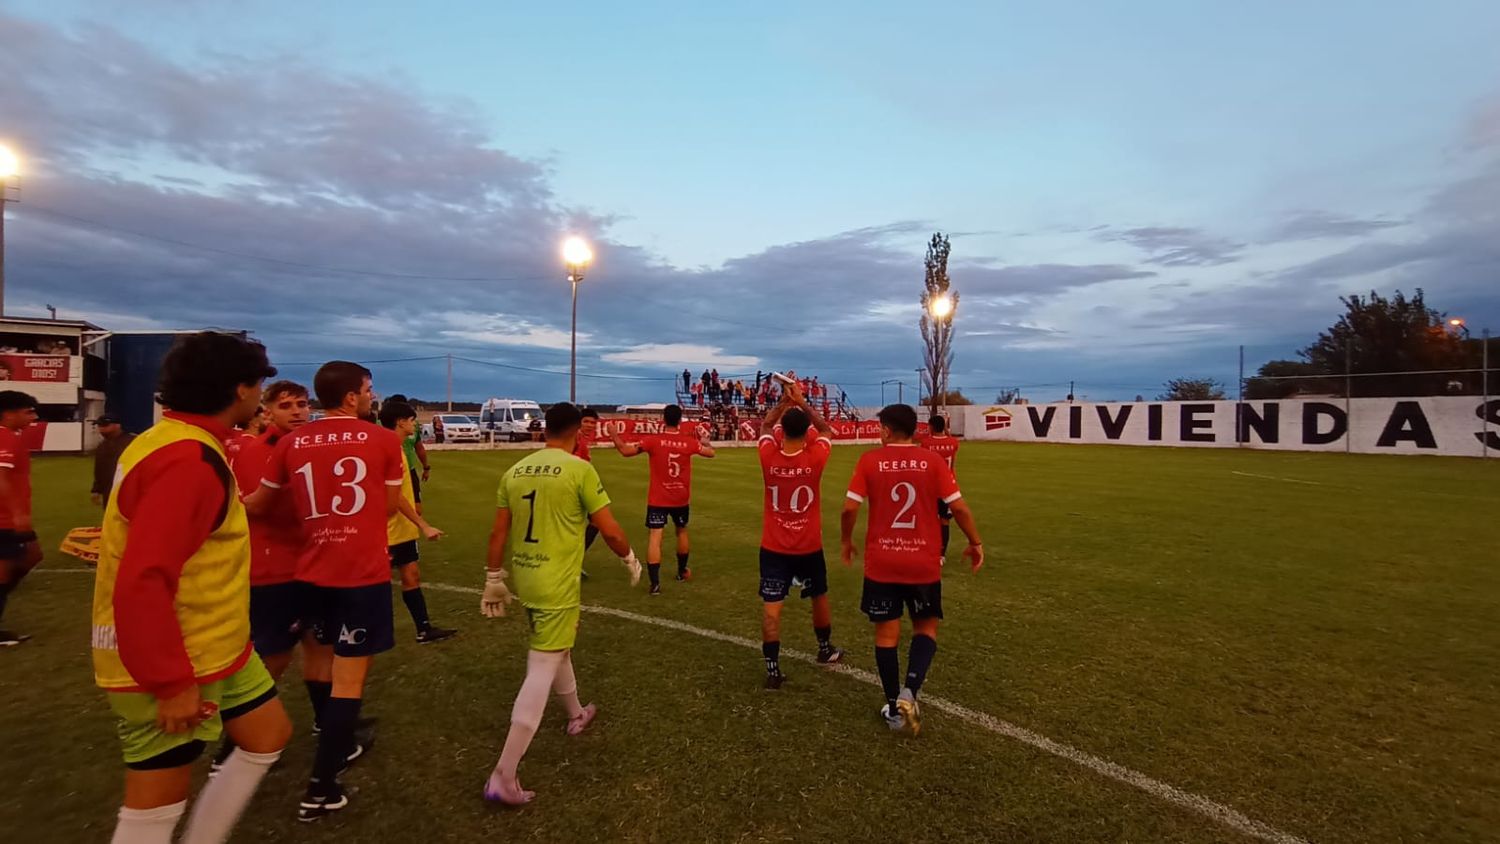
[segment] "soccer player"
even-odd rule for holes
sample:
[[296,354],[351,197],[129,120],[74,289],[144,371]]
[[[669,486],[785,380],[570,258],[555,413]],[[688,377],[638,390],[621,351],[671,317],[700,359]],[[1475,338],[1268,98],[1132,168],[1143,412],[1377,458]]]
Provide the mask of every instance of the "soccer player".
[[[0,391],[0,618],[2,618],[9,596],[32,569],[42,560],[43,554],[32,524],[30,470],[30,450],[25,441],[23,431],[37,419],[37,401],[29,394],[11,390]],[[0,629],[0,647],[14,646],[29,640],[30,636]]]
[[251,556],[246,513],[237,494],[223,447],[233,427],[250,419],[260,402],[262,379],[276,375],[261,345],[235,335],[207,332],[180,337],[162,363],[159,400],[166,410],[162,420],[137,438],[120,458],[118,478],[105,509],[92,609],[92,655],[96,683],[105,690],[117,719],[126,770],[124,799],[113,838],[118,844],[168,844],[185,809],[191,787],[192,765],[206,745],[226,731],[238,745],[215,778],[200,791],[182,842],[223,842],[291,736],[291,724],[277,696],[273,679],[252,647],[248,609]]
[[[402,495],[398,511],[390,517],[387,525],[390,565],[399,571],[403,601],[416,627],[418,644],[434,643],[454,636],[458,631],[432,625],[421,586],[418,544],[419,540],[436,541],[444,533],[424,521],[415,499],[416,471],[407,463],[407,472],[403,476]],[[416,430],[417,415],[414,409],[405,402],[386,400],[378,414],[382,426],[394,432],[407,444]]]
[[94,423],[101,439],[94,456],[94,479],[91,488],[91,500],[94,505],[102,507],[112,486],[119,457],[134,439],[136,435],[126,433],[118,417],[110,414],[104,414],[97,418]]
[[583,525],[593,523],[627,569],[634,586],[642,571],[623,530],[609,511],[610,501],[594,467],[573,455],[582,418],[576,406],[563,402],[549,408],[545,416],[546,447],[517,462],[503,475],[497,495],[497,510],[487,554],[486,582],[480,610],[488,617],[502,616],[511,595],[504,582],[506,558],[515,576],[516,594],[525,610],[530,633],[526,676],[514,702],[510,726],[501,755],[484,788],[485,799],[518,806],[532,800],[536,793],[522,789],[517,769],[540,723],[549,691],[563,704],[568,718],[566,733],[580,735],[598,714],[595,705],[580,705],[571,655],[580,621],[581,588],[579,575],[584,554]]
[[[420,425],[414,425],[411,434],[403,439],[403,447],[413,486],[412,497],[418,513],[422,513],[422,484],[429,480],[431,469],[427,451],[421,437]],[[399,402],[410,404],[409,398],[398,393],[385,400],[389,403]],[[421,467],[420,476],[417,469],[419,463]]]
[[[587,462],[591,462],[591,454],[590,449],[597,439],[600,419],[597,411],[592,408],[580,408],[581,422],[579,434],[572,454]],[[585,529],[584,547],[586,552],[592,545],[599,533],[598,529],[591,522]],[[581,570],[580,575],[582,579],[586,580],[590,577],[586,570]]]
[[646,524],[649,532],[647,565],[650,581],[650,596],[661,595],[659,573],[663,532],[669,518],[676,528],[677,581],[690,581],[688,524],[690,516],[692,457],[697,454],[711,459],[716,452],[708,443],[708,428],[702,425],[696,438],[681,431],[682,408],[674,404],[664,408],[664,432],[658,435],[647,434],[637,443],[625,443],[618,431],[611,437],[621,456],[630,457],[643,453],[650,455],[649,485]]
[[320,734],[312,774],[299,810],[299,821],[313,821],[346,807],[349,801],[337,778],[358,746],[355,737],[365,683],[374,656],[394,647],[387,530],[389,517],[398,511],[406,472],[398,436],[366,421],[373,399],[371,371],[355,363],[337,360],[321,366],[314,378],[314,392],[326,415],[281,439],[267,464],[261,489],[245,500],[252,514],[269,513],[279,495],[291,495],[303,524],[304,542],[295,577],[303,585],[303,611],[320,645],[332,648],[331,695],[319,713]]
[[[855,554],[853,534],[862,502],[869,501],[870,512],[865,541],[865,572],[861,609],[875,625],[875,658],[886,700],[880,714],[892,730],[905,730],[914,735],[920,732],[920,709],[916,700],[936,651],[936,630],[942,618],[940,528],[937,512],[929,502],[943,500],[970,543],[964,552],[976,573],[983,563],[983,548],[974,518],[963,499],[953,474],[940,456],[913,443],[918,417],[909,405],[897,404],[884,407],[878,415],[882,446],[862,454],[853,474],[841,518],[842,563],[851,567]],[[913,628],[903,689],[897,653],[903,608],[911,615]]]
[[[935,452],[944,459],[950,471],[955,471],[956,454],[959,449],[960,441],[948,432],[946,418],[935,413],[929,420],[930,433],[917,439],[920,446]],[[941,545],[942,555],[945,559],[949,545],[951,528],[951,513],[949,505],[940,499],[937,504],[941,527]]]
[[[767,672],[766,689],[779,689],[786,679],[779,666],[781,611],[793,581],[802,583],[801,597],[811,599],[814,631],[818,642],[817,662],[825,664],[839,663],[844,652],[832,645],[826,564],[822,544],[820,493],[822,475],[831,453],[831,429],[824,418],[806,403],[799,391],[792,390],[770,411],[762,422],[758,447],[765,488],[763,530],[760,552],[760,593],[763,603],[763,655]],[[774,433],[779,422],[782,436],[779,442]],[[809,426],[817,430],[809,442]]]

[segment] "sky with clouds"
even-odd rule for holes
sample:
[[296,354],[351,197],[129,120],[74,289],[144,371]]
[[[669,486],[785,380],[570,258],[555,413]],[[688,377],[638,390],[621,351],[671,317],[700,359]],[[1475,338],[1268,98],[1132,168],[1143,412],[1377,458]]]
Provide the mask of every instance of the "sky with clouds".
[[881,400],[881,381],[916,378],[923,247],[934,230],[952,235],[951,278],[960,295],[953,385],[980,401],[1012,385],[1039,402],[1063,396],[1070,380],[1089,398],[1133,398],[1183,374],[1234,381],[1240,344],[1250,363],[1291,355],[1337,316],[1341,294],[1423,287],[1436,307],[1500,330],[1500,4],[1480,0],[1219,4],[1172,0],[1098,0],[1081,7],[1011,3],[569,3],[295,3],[266,0],[6,0],[0,11],[0,139],[24,157],[18,203],[7,205],[7,313],[85,317],[111,328],[249,328],[295,378],[334,355],[374,362],[379,391],[441,397],[451,353],[458,397],[566,398],[570,301],[557,250],[569,232],[590,237],[598,255],[579,296],[580,399],[601,402],[668,400],[674,373],[793,368],[841,384],[862,404]]

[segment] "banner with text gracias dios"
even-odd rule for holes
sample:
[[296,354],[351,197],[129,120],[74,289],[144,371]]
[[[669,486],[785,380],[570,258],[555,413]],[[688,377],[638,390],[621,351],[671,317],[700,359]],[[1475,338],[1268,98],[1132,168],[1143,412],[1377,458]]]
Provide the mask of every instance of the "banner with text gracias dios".
[[1500,457],[1500,398],[1454,397],[1352,399],[1346,407],[1344,399],[1293,399],[1269,401],[1168,402],[974,406],[965,409],[965,438],[1033,442],[1199,447],[1244,447],[1273,450],[1478,456]]

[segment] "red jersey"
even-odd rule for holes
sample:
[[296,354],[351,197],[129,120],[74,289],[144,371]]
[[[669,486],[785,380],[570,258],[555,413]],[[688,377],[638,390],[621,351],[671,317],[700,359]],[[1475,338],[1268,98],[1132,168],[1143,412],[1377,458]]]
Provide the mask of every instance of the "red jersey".
[[14,530],[18,527],[15,515],[17,511],[29,520],[31,513],[30,450],[26,443],[24,431],[0,428],[0,469],[8,470],[10,489],[9,496],[0,502],[0,530]]
[[577,457],[585,461],[591,462],[590,448],[593,443],[593,439],[586,436],[580,431],[578,435],[572,454]]
[[387,535],[387,488],[400,488],[405,477],[400,437],[391,431],[354,417],[330,416],[310,423],[281,438],[267,464],[261,484],[277,489],[287,487],[303,525],[304,543],[296,568],[296,580],[331,587],[353,587],[389,582],[390,574]]
[[944,458],[950,471],[955,469],[955,458],[960,445],[960,440],[947,433],[941,435],[929,434],[918,437],[916,441],[923,447],[935,452]]
[[931,583],[941,579],[941,527],[936,501],[950,503],[962,497],[954,475],[939,454],[911,443],[886,445],[861,455],[846,493],[851,500],[869,503],[870,512],[865,544],[865,576],[876,581],[894,583]]
[[[274,503],[272,512],[266,515],[249,517],[251,552],[250,583],[255,586],[289,582],[295,578],[297,562],[303,548],[302,520],[291,495],[279,495]],[[260,487],[269,461],[280,439],[286,435],[273,426],[260,437],[235,438],[241,445],[231,457],[231,466],[241,498],[248,496]]]
[[821,478],[831,453],[831,441],[820,436],[809,440],[802,450],[794,454],[786,454],[778,438],[766,434],[760,438],[758,447],[765,489],[762,541],[763,549],[779,553],[797,555],[813,553],[822,550],[822,527],[820,509],[820,492]]
[[691,492],[692,456],[701,452],[701,443],[696,437],[679,431],[670,431],[660,434],[645,435],[639,445],[650,457],[650,481],[648,495],[648,506],[663,507],[682,507],[690,505]]
[[232,463],[242,448],[247,444],[255,441],[258,437],[255,435],[240,431],[236,431],[229,439],[224,442],[224,447],[226,455]]

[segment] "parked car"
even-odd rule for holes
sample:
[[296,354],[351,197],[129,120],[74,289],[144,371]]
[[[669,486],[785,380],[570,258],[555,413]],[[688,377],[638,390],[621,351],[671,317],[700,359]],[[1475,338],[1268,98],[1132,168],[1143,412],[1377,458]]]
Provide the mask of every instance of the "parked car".
[[497,440],[523,441],[538,438],[543,426],[543,411],[535,401],[501,398],[492,398],[482,403],[479,421],[479,426]]
[[445,413],[434,415],[433,420],[434,437],[436,442],[481,442],[483,437],[480,426],[474,419],[466,415],[460,414]]

